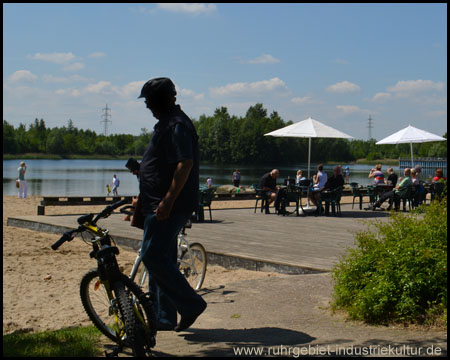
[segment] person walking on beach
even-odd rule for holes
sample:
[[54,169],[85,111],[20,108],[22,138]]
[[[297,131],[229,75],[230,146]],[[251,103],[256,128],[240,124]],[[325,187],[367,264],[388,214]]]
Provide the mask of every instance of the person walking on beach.
[[120,180],[116,177],[116,174],[114,174],[113,179],[113,189],[112,187],[113,192],[113,196],[119,196],[118,193],[117,187],[118,188],[120,184]]
[[[143,260],[152,280],[149,284],[152,292],[155,296],[155,310],[158,323],[158,330],[174,330],[178,332],[189,328],[208,305],[202,298],[189,284],[186,279],[180,272],[177,265],[177,235],[198,205],[199,177],[199,153],[198,136],[191,120],[175,102],[176,91],[175,86],[171,80],[165,77],[152,79],[143,85],[139,98],[145,98],[146,106],[158,121],[154,128],[154,132],[149,144],[144,153],[140,166],[139,175],[140,193],[138,202],[142,202],[142,214],[144,218],[144,231],[141,250]],[[181,317],[177,325],[177,311]]]
[[346,166],[344,170],[345,183],[348,184],[349,184],[350,169],[349,166]]
[[106,185],[107,192],[107,196],[109,196],[111,192],[111,188],[109,184]]
[[19,190],[18,195],[19,198],[26,198],[27,196],[27,183],[25,179],[25,175],[27,168],[25,162],[21,162],[18,171]]

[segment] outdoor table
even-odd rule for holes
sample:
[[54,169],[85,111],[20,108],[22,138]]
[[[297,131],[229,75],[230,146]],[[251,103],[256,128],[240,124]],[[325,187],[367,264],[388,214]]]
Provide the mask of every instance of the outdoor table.
[[303,208],[301,202],[301,201],[303,190],[300,186],[294,185],[290,185],[286,186],[280,186],[279,188],[285,191],[285,196],[282,201],[282,205],[285,211],[287,212],[286,208],[289,203],[291,202],[295,202],[295,210],[291,212],[288,212],[289,214],[296,213],[296,216],[299,216],[299,207],[301,208],[303,213]]

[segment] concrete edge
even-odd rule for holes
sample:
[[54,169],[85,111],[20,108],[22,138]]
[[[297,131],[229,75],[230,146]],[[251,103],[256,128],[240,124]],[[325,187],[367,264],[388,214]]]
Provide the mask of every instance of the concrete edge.
[[[254,271],[272,272],[276,272],[284,274],[316,274],[330,271],[325,269],[305,267],[284,263],[270,261],[238,255],[213,252],[207,251],[207,260],[208,264],[219,265],[227,269],[237,269],[241,268]],[[47,224],[34,221],[14,218],[7,218],[7,226],[11,226],[29,229],[34,231],[58,234],[62,235],[65,231],[72,230],[73,227],[58,225]],[[117,245],[121,246],[129,250],[138,251],[140,248],[141,240],[114,235],[113,238]]]

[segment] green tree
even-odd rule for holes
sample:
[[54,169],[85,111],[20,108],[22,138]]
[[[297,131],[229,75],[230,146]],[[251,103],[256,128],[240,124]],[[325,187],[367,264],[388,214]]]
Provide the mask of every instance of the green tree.
[[18,153],[19,148],[17,143],[16,140],[16,133],[14,127],[5,120],[3,122],[3,153],[15,154]]

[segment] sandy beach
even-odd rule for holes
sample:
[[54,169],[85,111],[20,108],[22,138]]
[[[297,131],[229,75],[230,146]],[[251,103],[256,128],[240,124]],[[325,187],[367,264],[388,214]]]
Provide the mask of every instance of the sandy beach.
[[[3,334],[18,331],[39,331],[59,329],[64,327],[90,325],[91,323],[84,311],[79,296],[79,283],[83,275],[97,264],[89,256],[90,247],[79,239],[65,244],[57,251],[53,251],[50,247],[61,235],[33,231],[26,229],[6,226],[8,216],[21,215],[36,215],[37,206],[42,198],[38,196],[31,196],[25,199],[20,199],[15,196],[3,196]],[[246,270],[228,270],[219,266],[208,266],[204,287],[207,288],[247,279],[254,279],[278,275],[274,273],[258,272]],[[100,211],[105,206],[70,206],[58,207],[46,207],[46,215],[67,214],[79,214]],[[125,273],[129,273],[136,256],[136,252],[120,249],[118,260]],[[245,201],[218,201],[212,203],[212,208],[250,207],[254,206],[254,199]]]

